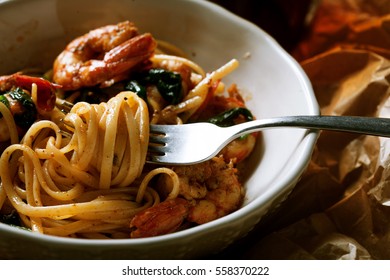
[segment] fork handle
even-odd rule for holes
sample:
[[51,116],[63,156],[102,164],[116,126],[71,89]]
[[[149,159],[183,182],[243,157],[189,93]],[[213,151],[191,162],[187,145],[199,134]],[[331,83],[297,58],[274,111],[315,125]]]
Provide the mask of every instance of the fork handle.
[[390,118],[365,117],[355,116],[313,116],[310,115],[306,116],[289,116],[255,120],[234,126],[236,131],[232,129],[233,139],[244,134],[258,131],[264,128],[279,127],[295,127],[311,129],[329,130],[347,132],[379,136],[390,137]]

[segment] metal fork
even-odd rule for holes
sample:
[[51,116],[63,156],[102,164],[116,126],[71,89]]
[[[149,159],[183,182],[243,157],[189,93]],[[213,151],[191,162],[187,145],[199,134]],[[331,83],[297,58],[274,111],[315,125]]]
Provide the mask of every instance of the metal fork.
[[384,118],[348,116],[286,116],[273,118],[256,120],[251,121],[228,127],[219,127],[213,124],[204,122],[179,125],[151,125],[148,151],[147,162],[151,163],[177,165],[192,164],[206,161],[214,156],[231,141],[243,135],[268,128],[285,127],[291,127],[322,130],[330,130],[380,136],[386,137],[390,137],[390,119]]

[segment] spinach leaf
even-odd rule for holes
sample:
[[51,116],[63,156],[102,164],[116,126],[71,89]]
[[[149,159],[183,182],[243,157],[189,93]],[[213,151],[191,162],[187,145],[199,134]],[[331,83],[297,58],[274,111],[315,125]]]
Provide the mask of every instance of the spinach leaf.
[[145,78],[146,83],[156,84],[157,88],[162,96],[168,103],[172,104],[176,104],[180,102],[182,98],[182,89],[181,78],[180,74],[179,74],[161,69],[150,69],[147,76]]
[[[9,108],[10,104],[9,106],[9,102],[8,100],[4,95],[0,95],[0,102],[1,102]],[[4,117],[3,116],[0,112],[0,118]]]
[[146,90],[147,85],[155,85],[163,98],[166,101],[170,104],[178,104],[182,99],[182,82],[181,75],[164,69],[154,68],[149,70],[135,75],[133,80],[131,80],[126,84],[125,89],[130,90],[136,93],[145,100],[147,95]]
[[3,223],[11,225],[19,226],[21,225],[18,213],[14,210],[7,214],[0,214],[0,222]]
[[28,128],[34,123],[37,118],[37,110],[34,103],[33,102],[31,97],[20,88],[15,88],[8,92],[9,96],[20,104],[21,108],[20,112],[12,112],[15,114],[13,114],[15,122],[19,127],[24,128]]
[[135,93],[145,101],[147,100],[147,97],[146,88],[137,81],[136,80],[132,80],[126,84],[125,89],[131,91]]
[[248,109],[240,107],[230,109],[219,114],[209,119],[208,122],[212,123],[219,126],[224,127],[231,126],[235,124],[234,121],[237,117],[241,115],[245,117],[246,121],[250,121],[253,120],[253,116],[251,112]]

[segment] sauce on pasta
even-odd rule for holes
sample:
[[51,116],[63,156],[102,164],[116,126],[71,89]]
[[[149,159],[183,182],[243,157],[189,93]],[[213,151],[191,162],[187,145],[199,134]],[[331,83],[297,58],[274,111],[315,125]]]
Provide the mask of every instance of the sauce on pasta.
[[[138,238],[164,234],[211,221],[228,214],[241,206],[244,191],[237,167],[251,152],[256,142],[256,134],[248,135],[227,146],[218,156],[207,162],[189,166],[160,166],[146,163],[150,123],[177,125],[188,122],[213,120],[219,125],[228,125],[253,119],[236,85],[226,89],[222,79],[238,67],[238,61],[234,59],[217,69],[208,73],[196,63],[184,57],[178,49],[166,42],[158,41],[149,33],[141,34],[132,22],[123,22],[118,24],[101,27],[77,38],[69,44],[53,63],[53,69],[44,73],[45,80],[26,72],[0,77],[0,129],[2,133],[0,167],[0,216],[4,222],[13,214],[22,226],[34,232],[59,236],[81,238]],[[33,103],[38,113],[27,127],[21,127],[20,117],[25,117],[29,109],[23,107],[25,98]],[[56,106],[49,106],[51,101],[54,95]],[[43,96],[49,101],[41,106]]]

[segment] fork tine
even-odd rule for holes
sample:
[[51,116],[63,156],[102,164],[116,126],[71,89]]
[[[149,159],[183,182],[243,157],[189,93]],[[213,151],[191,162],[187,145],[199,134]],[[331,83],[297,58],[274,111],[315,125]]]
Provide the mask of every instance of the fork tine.
[[161,155],[165,154],[165,145],[152,145],[155,143],[152,143],[152,144],[148,146],[148,153],[155,154],[157,154]]
[[155,135],[150,135],[149,138],[149,143],[164,144],[165,144],[165,141],[164,136],[160,135],[161,136]]
[[[215,125],[204,123],[196,123],[198,124],[168,125],[150,125],[150,134],[147,161],[151,163],[168,164],[172,165],[189,164],[205,160],[213,151],[208,146],[201,149],[194,149],[197,145],[199,138],[204,138],[204,133],[207,132],[207,127],[211,125],[211,126],[215,127]],[[207,143],[211,142],[207,139]]]
[[165,163],[163,159],[163,156],[156,155],[154,154],[150,154],[148,153],[146,157],[146,162],[154,164],[158,164]]
[[156,134],[165,135],[166,133],[166,129],[169,127],[166,125],[159,125],[153,124],[151,125],[150,126],[150,133],[152,134]]
[[66,113],[69,113],[74,105],[74,104],[63,99],[57,98],[56,101],[56,106],[62,111]]
[[166,156],[166,152],[165,149],[166,149],[165,145],[159,145],[154,143],[150,143],[148,147],[147,155],[146,160],[149,163],[166,163],[165,156]]
[[166,140],[167,142],[166,134],[164,130],[164,128],[159,125],[150,125],[149,141],[147,157],[147,161],[152,162],[161,162],[162,160],[161,156],[162,158],[166,153]]
[[150,163],[166,163],[166,156],[170,148],[167,142],[169,139],[167,130],[171,130],[170,126],[164,125],[150,125],[150,129],[149,142],[146,161]]

